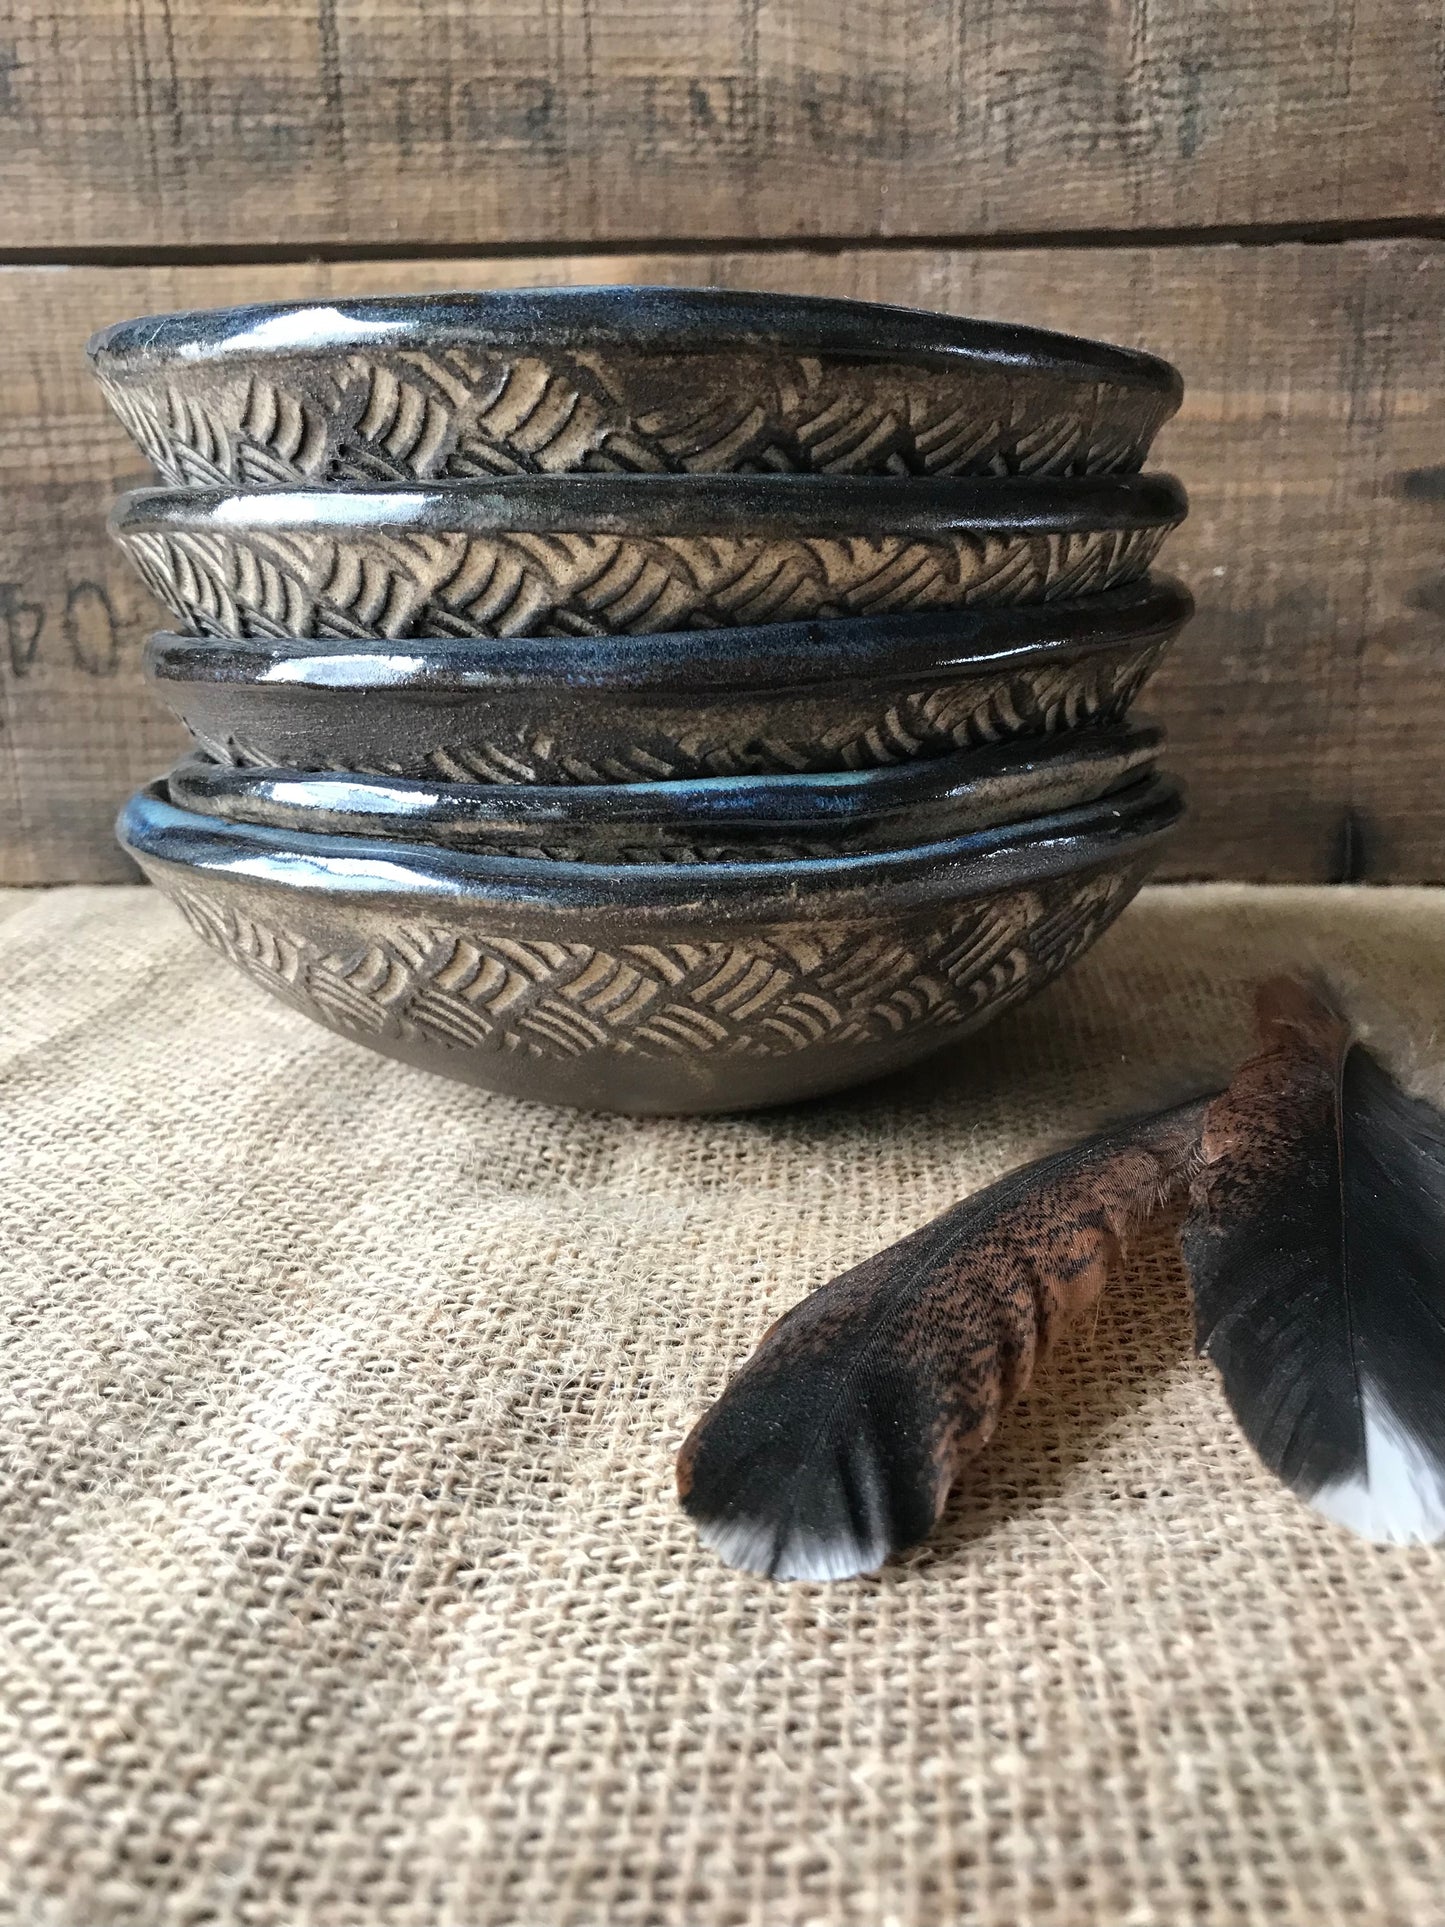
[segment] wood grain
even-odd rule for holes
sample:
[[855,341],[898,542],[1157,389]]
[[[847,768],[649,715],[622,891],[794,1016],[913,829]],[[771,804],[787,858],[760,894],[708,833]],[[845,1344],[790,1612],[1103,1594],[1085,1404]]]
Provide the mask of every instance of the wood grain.
[[15,0],[0,23],[0,242],[61,253],[74,247],[455,246],[890,236],[957,236],[1416,218],[1442,212],[1445,134],[1439,7],[1403,0],[779,0],[320,0],[306,7],[265,0]]
[[1284,880],[1445,880],[1445,795],[1438,772],[1445,733],[1444,396],[1440,379],[1445,248],[1410,241],[1330,245],[1002,252],[868,251],[169,270],[5,270],[0,279],[0,859],[0,882],[35,882],[123,876],[108,824],[126,789],[167,762],[181,739],[140,683],[137,654],[153,611],[102,531],[107,503],[119,485],[144,479],[140,464],[91,385],[80,350],[91,327],[133,312],[295,294],[546,281],[667,280],[813,290],[1040,321],[1157,349],[1179,361],[1189,386],[1185,409],[1159,440],[1158,458],[1189,484],[1193,512],[1164,555],[1194,586],[1201,610],[1146,700],[1172,731],[1171,764],[1191,782],[1192,817],[1168,873]]

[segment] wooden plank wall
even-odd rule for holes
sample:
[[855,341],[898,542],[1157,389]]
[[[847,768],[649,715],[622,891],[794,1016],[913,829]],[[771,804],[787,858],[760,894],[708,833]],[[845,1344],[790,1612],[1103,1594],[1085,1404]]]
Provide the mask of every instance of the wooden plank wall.
[[1439,8],[1412,0],[737,0],[21,0],[11,0],[3,66],[3,180],[15,244],[42,248],[186,246],[512,244],[1042,233],[1296,222],[1354,222],[1437,214],[1445,153]]
[[1280,879],[1445,880],[1445,572],[1442,568],[1445,74],[1439,18],[1405,0],[1132,0],[797,0],[766,8],[741,0],[321,0],[314,8],[243,0],[19,0],[0,35],[0,883],[121,878],[108,826],[126,788],[166,763],[180,735],[139,685],[138,651],[153,610],[103,536],[106,504],[143,469],[89,385],[80,348],[93,326],[132,312],[302,294],[529,282],[663,280],[838,293],[1037,321],[1159,349],[1184,368],[1190,395],[1157,452],[1189,484],[1194,510],[1165,557],[1194,586],[1201,611],[1153,690],[1194,806],[1172,873]]

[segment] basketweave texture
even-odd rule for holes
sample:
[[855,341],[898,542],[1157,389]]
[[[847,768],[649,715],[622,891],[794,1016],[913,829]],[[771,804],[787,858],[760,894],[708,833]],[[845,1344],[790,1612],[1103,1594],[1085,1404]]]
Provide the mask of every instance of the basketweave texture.
[[356,525],[335,531],[125,530],[117,538],[152,593],[197,635],[355,639],[633,634],[923,610],[1067,600],[1136,581],[1146,573],[1169,532],[1169,525],[1054,533],[966,531],[926,536],[844,536],[418,532]]
[[374,921],[363,904],[310,911],[338,936],[335,946],[287,928],[285,899],[257,910],[212,870],[193,888],[184,869],[166,871],[162,883],[198,935],[266,989],[318,1020],[363,1040],[391,1037],[428,1049],[431,1067],[446,1070],[456,1053],[572,1060],[598,1055],[661,1060],[711,1057],[790,1058],[823,1047],[922,1042],[939,1033],[964,1032],[1034,993],[1078,957],[1127,905],[1147,872],[1148,858],[1081,877],[1068,875],[886,922],[855,913],[850,922],[799,921],[759,933],[601,947],[589,942],[522,941],[464,905],[458,917],[436,906],[431,919]]
[[[192,726],[196,742],[219,761],[262,766],[296,758],[378,775],[416,775],[449,781],[586,784],[741,774],[788,774],[895,766],[918,757],[1121,721],[1165,651],[1159,647],[1112,652],[1069,663],[1030,665],[1006,675],[939,681],[920,688],[878,691],[837,687],[822,698],[809,691],[792,700],[769,692],[709,709],[705,700],[668,706],[620,695],[609,703],[559,712],[555,695],[480,694],[464,707],[433,710],[429,731],[404,702],[378,718],[375,691],[348,692],[341,735],[333,713],[311,711],[308,730],[288,716],[284,702],[262,707],[275,690],[248,691],[247,716],[234,732],[229,726],[237,707],[236,685],[158,683],[158,689],[193,726],[213,717],[227,733]],[[344,746],[367,741],[370,753],[354,756]]]
[[1246,983],[1280,961],[1341,960],[1387,995],[1420,1036],[1441,1035],[1445,892],[1155,888],[1053,989],[943,1062],[839,1101],[754,1118],[654,1121],[561,1114],[454,1087],[375,1058],[262,998],[199,946],[154,891],[0,892],[0,1163],[5,1489],[0,1501],[0,1920],[21,1927],[636,1927],[1242,1927],[1427,1927],[1444,1891],[1445,1553],[1364,1548],[1316,1519],[1259,1472],[1190,1340],[1182,1280],[1164,1241],[1148,1247],[1041,1378],[931,1542],[876,1577],[835,1588],[781,1587],[728,1572],[698,1548],[671,1495],[671,1453],[771,1318],[808,1289],[1021,1160],[1157,1092],[1160,1065],[1218,1068],[1246,1044]]
[[1132,471],[1176,401],[1156,390],[1008,368],[954,370],[829,359],[738,347],[669,356],[598,347],[530,353],[462,346],[293,357],[237,367],[219,363],[99,375],[114,412],[162,475],[180,486],[386,483],[530,473],[792,472],[873,475],[1066,475]]

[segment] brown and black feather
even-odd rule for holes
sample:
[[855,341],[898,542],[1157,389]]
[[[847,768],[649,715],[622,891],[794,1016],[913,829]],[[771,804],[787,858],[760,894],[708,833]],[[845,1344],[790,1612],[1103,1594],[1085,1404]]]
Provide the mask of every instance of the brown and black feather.
[[777,1322],[687,1440],[678,1459],[678,1489],[703,1538],[727,1563],[780,1578],[842,1578],[872,1569],[930,1532],[962,1465],[984,1446],[1064,1325],[1095,1302],[1132,1229],[1186,1178],[1206,1099],[1129,1123],[1010,1175],[814,1292]]

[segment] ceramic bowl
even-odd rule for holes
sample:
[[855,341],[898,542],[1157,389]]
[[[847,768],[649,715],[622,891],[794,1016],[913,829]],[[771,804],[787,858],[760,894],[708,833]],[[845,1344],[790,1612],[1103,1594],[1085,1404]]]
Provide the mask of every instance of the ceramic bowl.
[[1191,611],[1190,598],[1177,583],[1143,583],[1076,604],[620,638],[473,643],[421,638],[391,647],[156,636],[144,658],[152,683],[210,754],[222,761],[490,783],[611,783],[726,775],[833,771],[891,765],[921,756],[1118,720]]
[[209,635],[372,639],[633,633],[1059,599],[1095,592],[1140,577],[1186,508],[1182,489],[1168,477],[1109,477],[1047,482],[736,476],[578,476],[458,482],[364,492],[144,490],[121,498],[110,527],[154,593],[192,629]]
[[361,835],[544,860],[588,863],[782,861],[901,848],[1058,812],[1117,792],[1149,769],[1162,747],[1162,730],[1137,724],[973,751],[884,769],[817,775],[749,776],[591,787],[453,784],[266,768],[243,769],[195,756],[178,765],[167,778],[170,800],[181,807],[236,822],[323,835]]
[[1152,356],[1041,331],[858,302],[701,289],[612,288],[512,290],[281,304],[141,318],[105,329],[90,342],[91,361],[113,408],[164,477],[180,485],[356,485],[510,473],[776,471],[852,474],[1082,474],[1134,470],[1182,395],[1177,371]]
[[132,798],[118,821],[121,842],[202,936],[269,989],[323,1023],[390,1056],[521,1098],[641,1113],[719,1112],[808,1098],[902,1067],[961,1037],[1033,993],[1088,947],[1134,895],[1182,810],[1177,788],[1157,777],[1135,792],[1033,822],[901,851],[802,863],[632,866],[541,863],[352,837],[324,837],[232,824],[174,807],[161,784]]

